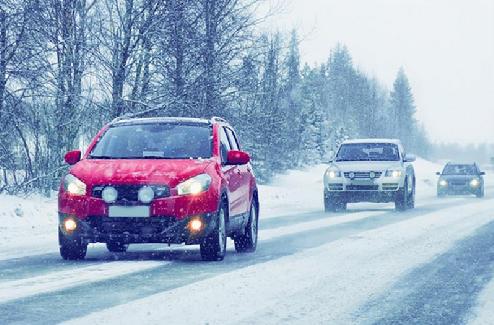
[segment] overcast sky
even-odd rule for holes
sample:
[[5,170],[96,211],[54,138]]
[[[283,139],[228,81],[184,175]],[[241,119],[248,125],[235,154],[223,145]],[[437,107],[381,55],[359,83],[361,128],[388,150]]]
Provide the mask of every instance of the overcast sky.
[[390,89],[400,65],[404,67],[410,81],[418,110],[417,118],[424,123],[432,140],[442,142],[494,142],[494,0],[284,0],[284,10],[269,21],[268,26],[284,31],[296,28],[302,40],[300,45],[303,62],[318,63],[327,61],[330,49],[338,42],[344,43],[349,48],[355,64],[364,71],[384,82]]

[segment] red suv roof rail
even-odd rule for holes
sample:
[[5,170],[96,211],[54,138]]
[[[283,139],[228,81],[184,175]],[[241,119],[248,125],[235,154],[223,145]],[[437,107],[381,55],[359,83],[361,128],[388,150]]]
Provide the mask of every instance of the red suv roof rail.
[[211,118],[211,122],[216,122],[225,123],[229,123],[223,118],[214,116],[212,117]]

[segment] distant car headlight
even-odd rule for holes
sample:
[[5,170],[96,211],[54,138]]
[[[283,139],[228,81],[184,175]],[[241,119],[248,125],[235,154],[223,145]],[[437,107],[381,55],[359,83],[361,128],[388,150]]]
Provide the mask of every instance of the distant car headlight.
[[101,196],[103,200],[107,203],[113,203],[117,200],[118,196],[118,192],[117,191],[114,187],[110,186],[106,186],[101,193]]
[[439,186],[444,187],[448,186],[448,182],[446,180],[442,179],[440,180],[439,181]]
[[341,171],[340,171],[336,169],[328,169],[325,174],[327,178],[332,179],[336,178],[341,177]]
[[199,194],[208,190],[211,183],[211,177],[207,174],[202,174],[191,178],[179,184],[177,188],[178,195],[195,195]]
[[402,171],[400,170],[387,170],[385,176],[387,177],[398,178],[402,176]]
[[147,186],[143,186],[143,187],[139,189],[138,194],[138,199],[143,203],[149,203],[153,200],[155,196],[155,192],[154,191],[151,187]]
[[470,181],[470,186],[474,188],[478,187],[479,185],[480,187],[480,181],[477,179],[475,178]]
[[64,179],[64,190],[66,191],[70,194],[76,196],[82,196],[86,195],[86,191],[87,187],[86,184],[73,175],[71,174],[67,174]]

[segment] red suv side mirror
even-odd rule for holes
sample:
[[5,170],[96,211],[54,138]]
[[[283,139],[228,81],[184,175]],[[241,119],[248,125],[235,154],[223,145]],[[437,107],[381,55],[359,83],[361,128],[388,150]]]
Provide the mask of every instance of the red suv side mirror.
[[244,165],[250,162],[250,157],[248,153],[242,151],[232,150],[228,152],[227,157],[227,164],[230,165]]
[[74,150],[66,153],[64,159],[66,163],[70,165],[74,165],[75,164],[81,160],[81,151],[79,150]]

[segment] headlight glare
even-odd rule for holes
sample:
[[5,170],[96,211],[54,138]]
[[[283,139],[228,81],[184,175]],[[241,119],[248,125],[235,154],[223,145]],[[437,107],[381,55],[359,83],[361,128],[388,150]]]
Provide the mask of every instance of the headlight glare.
[[474,180],[473,178],[470,182],[470,186],[474,188],[478,187],[480,185],[480,181],[479,180],[474,178]]
[[77,224],[75,220],[71,218],[66,218],[68,219],[65,219],[64,223],[63,223],[65,231],[69,233],[70,233],[76,230],[77,226]]
[[192,233],[196,233],[202,230],[203,226],[203,223],[200,217],[196,217],[189,221],[188,226],[189,229]]
[[211,177],[207,174],[202,174],[191,178],[181,183],[177,187],[177,191],[178,195],[195,195],[199,194],[208,190],[211,183]]
[[442,179],[439,181],[439,185],[442,187],[445,187],[449,184],[448,183],[446,180]]
[[69,194],[77,196],[82,196],[86,195],[86,184],[73,175],[71,174],[67,174],[64,179],[64,188]]
[[333,169],[328,169],[326,172],[326,176],[331,179],[341,177],[341,172],[339,170]]
[[402,176],[402,171],[400,170],[388,170],[387,169],[385,177],[386,176],[387,177],[398,178]]

